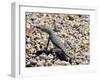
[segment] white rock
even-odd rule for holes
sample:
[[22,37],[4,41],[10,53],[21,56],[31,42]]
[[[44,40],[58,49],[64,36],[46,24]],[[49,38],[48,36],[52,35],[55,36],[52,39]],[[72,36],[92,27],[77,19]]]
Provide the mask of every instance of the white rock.
[[37,55],[36,60],[40,60],[40,59]]
[[27,38],[26,41],[29,42],[31,41],[30,38]]
[[54,64],[59,65],[70,65],[70,63],[69,62],[57,60],[57,62],[56,60]]
[[36,64],[38,62],[34,59],[30,59],[30,61],[32,64]]
[[54,58],[52,54],[50,54],[47,56],[51,59],[53,59]]

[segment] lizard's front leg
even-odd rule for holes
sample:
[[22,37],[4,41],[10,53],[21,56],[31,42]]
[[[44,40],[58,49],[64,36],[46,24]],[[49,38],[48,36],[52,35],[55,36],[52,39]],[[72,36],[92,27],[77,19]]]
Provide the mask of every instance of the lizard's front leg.
[[48,50],[48,46],[50,41],[50,37],[48,37],[48,41],[46,47],[46,52]]

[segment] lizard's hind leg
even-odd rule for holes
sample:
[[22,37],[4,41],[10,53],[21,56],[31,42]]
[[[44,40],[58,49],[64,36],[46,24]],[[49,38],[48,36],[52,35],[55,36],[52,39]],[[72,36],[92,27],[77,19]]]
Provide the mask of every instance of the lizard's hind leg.
[[55,53],[56,58],[61,60],[68,61],[66,55],[64,55],[64,53],[61,49],[57,48],[53,48],[52,52]]

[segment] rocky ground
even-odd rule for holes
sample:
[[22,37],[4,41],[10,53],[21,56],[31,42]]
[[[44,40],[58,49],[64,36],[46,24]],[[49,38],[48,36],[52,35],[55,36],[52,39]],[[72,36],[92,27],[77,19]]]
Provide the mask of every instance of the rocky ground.
[[[89,51],[89,40],[90,33],[89,22],[89,15],[78,15],[66,14],[48,13],[35,13],[27,12],[26,15],[26,54],[25,52],[26,65],[24,66],[28,67],[32,67],[47,66],[67,65],[76,65],[89,64],[90,60]],[[69,45],[66,49],[68,50],[69,54],[74,55],[74,57],[73,59],[69,59],[69,57],[68,56],[68,61],[64,61],[57,58],[54,51],[53,51],[55,48],[51,41],[49,44],[48,49],[47,51],[46,49],[48,40],[48,36],[49,36],[47,33],[43,32],[40,30],[34,27],[35,24],[43,25],[47,25],[47,26],[51,27],[51,28],[58,37],[60,37],[61,41],[65,44],[65,47],[67,42]],[[70,63],[70,60],[71,60],[72,63]]]

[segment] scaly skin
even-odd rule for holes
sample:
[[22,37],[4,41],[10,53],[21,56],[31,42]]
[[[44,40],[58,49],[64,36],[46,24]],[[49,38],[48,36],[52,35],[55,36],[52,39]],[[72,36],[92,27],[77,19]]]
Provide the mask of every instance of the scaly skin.
[[68,57],[72,58],[74,57],[68,54],[68,50],[66,49],[66,45],[65,47],[63,42],[62,44],[62,42],[58,36],[54,34],[54,32],[51,28],[44,25],[40,25],[36,26],[36,28],[40,29],[40,30],[49,34],[49,40],[51,40],[51,41],[55,47],[59,48],[60,49],[65,53],[61,54],[62,55],[67,58]]

